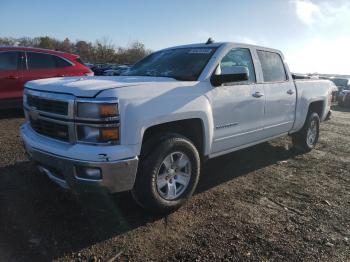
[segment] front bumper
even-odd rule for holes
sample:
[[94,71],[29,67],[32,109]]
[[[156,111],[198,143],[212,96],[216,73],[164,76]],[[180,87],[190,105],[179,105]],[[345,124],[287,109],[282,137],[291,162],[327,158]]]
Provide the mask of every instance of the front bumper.
[[[53,181],[63,188],[72,190],[78,193],[87,192],[97,192],[106,191],[110,193],[132,190],[135,181],[138,163],[138,158],[137,156],[125,159],[111,161],[107,160],[101,161],[95,161],[69,158],[61,155],[56,155],[33,146],[30,139],[25,132],[21,132],[21,134],[25,149],[30,159],[36,163],[40,171],[48,176]],[[82,168],[90,168],[99,169],[102,177],[98,180],[92,179],[80,178],[78,171]]]

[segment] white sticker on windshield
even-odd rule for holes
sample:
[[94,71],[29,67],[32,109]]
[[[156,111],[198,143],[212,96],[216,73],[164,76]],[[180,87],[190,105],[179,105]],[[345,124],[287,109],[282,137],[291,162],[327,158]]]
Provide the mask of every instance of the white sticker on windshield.
[[189,50],[189,52],[187,53],[192,54],[208,54],[212,52],[212,49],[204,48],[201,48],[197,49],[193,49]]

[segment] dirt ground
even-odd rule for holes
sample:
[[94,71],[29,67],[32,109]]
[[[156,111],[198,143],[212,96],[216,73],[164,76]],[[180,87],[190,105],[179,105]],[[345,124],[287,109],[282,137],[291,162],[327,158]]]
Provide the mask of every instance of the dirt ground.
[[310,153],[301,155],[292,150],[289,138],[281,139],[211,160],[204,165],[198,190],[191,200],[181,209],[166,217],[156,217],[146,213],[136,206],[127,192],[111,196],[99,194],[77,196],[64,192],[37,171],[32,163],[28,162],[21,145],[18,129],[24,117],[18,112],[8,112],[0,117],[0,261],[208,261],[350,261],[350,110],[335,108],[332,120],[322,124],[320,141],[316,149]]

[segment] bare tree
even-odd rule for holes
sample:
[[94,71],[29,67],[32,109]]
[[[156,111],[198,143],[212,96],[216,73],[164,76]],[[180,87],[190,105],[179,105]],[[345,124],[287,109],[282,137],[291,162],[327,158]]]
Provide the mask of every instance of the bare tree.
[[11,46],[27,46],[43,48],[63,51],[77,54],[85,61],[95,63],[108,63],[129,64],[133,64],[152,52],[148,49],[146,49],[144,44],[138,41],[133,42],[129,47],[118,47],[116,48],[112,40],[106,37],[96,41],[93,43],[80,40],[73,42],[68,38],[66,38],[62,41],[48,36],[43,37],[37,37],[33,38],[27,37],[16,38],[8,37],[0,37],[0,45]]

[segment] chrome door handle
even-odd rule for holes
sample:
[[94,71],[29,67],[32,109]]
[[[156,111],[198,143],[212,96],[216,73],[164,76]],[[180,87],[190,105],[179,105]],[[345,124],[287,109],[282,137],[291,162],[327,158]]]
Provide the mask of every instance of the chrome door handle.
[[287,91],[287,94],[292,95],[294,94],[294,91],[290,89],[290,90]]
[[263,96],[264,94],[261,93],[257,91],[258,92],[256,92],[251,95],[256,98],[259,98]]

